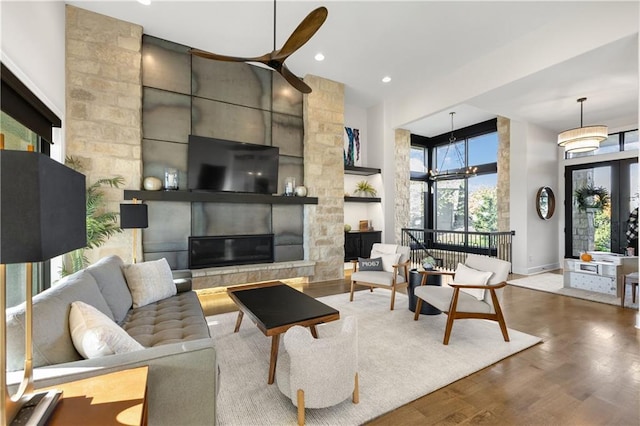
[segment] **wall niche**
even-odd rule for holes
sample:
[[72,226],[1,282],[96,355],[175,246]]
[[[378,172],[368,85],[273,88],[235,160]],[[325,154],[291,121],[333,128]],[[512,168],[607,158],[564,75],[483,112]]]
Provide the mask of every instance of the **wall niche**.
[[[188,140],[189,133],[199,136],[280,147],[278,192],[283,193],[285,177],[292,176],[299,182],[303,182],[303,109],[302,94],[292,89],[280,75],[269,70],[246,64],[209,60],[188,54],[189,47],[144,34],[142,45],[142,160],[144,177],[154,176],[163,180],[165,168],[177,168],[180,189],[186,189]],[[146,261],[165,257],[173,269],[188,269],[188,236],[241,235],[263,233],[274,233],[275,262],[304,260],[303,239],[304,210],[302,206],[262,204],[145,201],[149,206],[149,227],[143,230],[143,250]]]

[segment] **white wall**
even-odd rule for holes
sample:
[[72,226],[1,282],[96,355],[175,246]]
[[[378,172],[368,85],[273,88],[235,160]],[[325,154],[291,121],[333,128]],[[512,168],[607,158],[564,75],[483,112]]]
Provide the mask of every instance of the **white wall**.
[[65,90],[65,4],[61,1],[35,2],[1,1],[0,6],[0,51],[2,63],[8,67],[30,90],[62,120],[63,128],[61,132],[54,132],[54,143],[51,156],[61,161],[64,156]]

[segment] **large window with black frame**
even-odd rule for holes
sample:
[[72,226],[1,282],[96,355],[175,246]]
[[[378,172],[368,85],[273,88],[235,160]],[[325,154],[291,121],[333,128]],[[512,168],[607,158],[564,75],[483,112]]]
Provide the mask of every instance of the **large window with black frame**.
[[411,182],[410,187],[410,227],[445,231],[486,232],[497,231],[497,152],[498,148],[497,119],[488,121],[430,138],[413,134],[410,161]]

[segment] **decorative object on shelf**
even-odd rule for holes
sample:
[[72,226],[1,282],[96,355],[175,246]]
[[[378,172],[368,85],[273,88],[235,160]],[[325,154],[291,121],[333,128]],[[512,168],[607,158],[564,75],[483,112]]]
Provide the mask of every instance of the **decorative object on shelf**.
[[364,180],[357,182],[356,189],[353,193],[360,196],[370,197],[374,197],[378,194],[377,193],[376,189],[368,182]]
[[555,196],[550,187],[540,187],[536,195],[536,209],[538,214],[541,219],[546,220],[550,219],[553,215],[555,210]]
[[[0,237],[0,299],[5,306],[6,282],[6,264],[25,264],[25,298],[24,371],[22,381],[15,395],[11,395],[6,387],[6,374],[7,356],[4,341],[0,353],[0,382],[2,397],[0,401],[0,424],[11,424],[23,405],[32,402],[37,405],[34,414],[40,410],[46,416],[52,413],[61,392],[54,392],[41,399],[42,393],[34,394],[33,373],[33,262],[42,262],[87,245],[85,193],[86,189],[85,176],[71,168],[57,162],[42,154],[34,152],[0,150],[0,216],[2,220],[2,233]],[[0,320],[0,334],[6,336],[6,311],[4,306]],[[24,424],[46,424],[46,418],[27,417]]]
[[284,195],[287,196],[294,196],[295,194],[296,181],[295,177],[286,177],[285,180]]
[[362,231],[372,231],[373,229],[371,220],[360,220],[359,223],[359,230]]
[[146,177],[143,181],[143,186],[145,190],[150,191],[157,191],[162,189],[162,182],[159,178],[153,177]]
[[284,44],[280,49],[276,49],[276,4],[274,0],[273,27],[274,32],[273,51],[258,57],[247,58],[221,55],[208,52],[196,49],[190,49],[188,53],[205,58],[222,61],[239,62],[256,62],[261,63],[281,74],[284,79],[297,90],[306,94],[311,93],[312,89],[298,77],[290,71],[284,63],[287,58],[306,43],[318,30],[323,24],[327,18],[328,12],[325,7],[319,7],[308,14],[293,32]]
[[350,224],[345,224],[344,226],[344,230],[345,232],[349,232],[353,229],[352,228]]
[[306,187],[301,185],[295,187],[295,195],[299,197],[306,197],[308,192]]
[[588,253],[587,252],[583,252],[580,256],[580,259],[585,262],[590,262],[593,260],[592,256]]
[[178,170],[174,168],[165,168],[165,175],[164,190],[179,190]]
[[138,203],[138,199],[134,198],[131,204],[120,204],[120,209],[121,229],[133,229],[132,263],[137,263],[137,229],[148,228],[148,207],[146,204]]
[[344,159],[344,165],[349,166],[354,166],[360,162],[360,144],[359,129],[345,127],[345,146],[343,151]]
[[580,103],[580,127],[561,132],[558,136],[557,145],[564,148],[566,152],[579,153],[592,151],[598,149],[600,143],[608,138],[608,130],[607,126],[601,125],[596,125],[583,127],[583,104],[587,99],[585,96],[576,100]]
[[609,205],[610,199],[607,189],[603,187],[595,187],[591,183],[574,191],[574,195],[578,204],[579,211],[587,211],[591,209],[602,211],[604,209]]
[[[448,180],[460,179],[475,176],[477,171],[477,167],[463,167],[466,163],[464,158],[465,158],[459,147],[455,142],[453,118],[455,112],[450,112],[451,120],[451,133],[449,138],[449,142],[438,168],[429,170],[429,179],[433,181]],[[462,168],[443,171],[443,167],[447,164],[446,160],[450,150],[455,152],[458,162],[461,167]]]

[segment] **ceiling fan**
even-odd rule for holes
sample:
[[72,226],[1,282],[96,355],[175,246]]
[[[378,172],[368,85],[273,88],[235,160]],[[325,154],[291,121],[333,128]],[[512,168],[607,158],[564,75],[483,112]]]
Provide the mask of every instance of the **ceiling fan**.
[[284,61],[292,54],[306,43],[317,31],[323,24],[327,17],[328,13],[326,7],[319,7],[308,14],[292,33],[284,44],[281,49],[276,49],[275,44],[276,38],[275,34],[276,30],[276,24],[275,1],[274,2],[274,51],[257,57],[239,57],[229,56],[212,53],[197,49],[190,49],[189,52],[194,55],[209,59],[234,62],[254,62],[261,63],[271,68],[280,74],[295,88],[299,91],[306,94],[311,93],[312,89],[285,66]]

